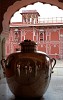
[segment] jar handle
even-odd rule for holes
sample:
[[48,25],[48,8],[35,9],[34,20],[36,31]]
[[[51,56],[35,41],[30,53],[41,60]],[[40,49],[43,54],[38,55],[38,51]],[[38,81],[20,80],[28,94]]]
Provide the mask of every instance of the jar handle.
[[56,64],[56,60],[57,59],[53,58],[51,59],[52,63],[54,60],[54,63],[52,67],[52,71],[53,69]]

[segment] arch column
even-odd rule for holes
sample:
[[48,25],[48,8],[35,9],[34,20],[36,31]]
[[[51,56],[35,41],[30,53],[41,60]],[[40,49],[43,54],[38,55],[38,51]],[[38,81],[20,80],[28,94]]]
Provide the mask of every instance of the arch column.
[[2,51],[2,58],[5,59],[5,38],[3,38],[1,47]]
[[3,78],[4,76],[3,74],[3,70],[1,65],[1,61],[4,57],[5,60],[5,39],[3,35],[0,35],[0,78]]
[[2,72],[1,62],[2,56],[1,45],[1,34],[0,36],[0,78],[1,80]]
[[6,58],[5,53],[5,42],[7,37],[5,36],[7,35],[1,34],[0,35],[0,67],[1,65],[1,60]]
[[2,56],[1,45],[1,34],[0,37],[0,70],[1,68],[1,62]]

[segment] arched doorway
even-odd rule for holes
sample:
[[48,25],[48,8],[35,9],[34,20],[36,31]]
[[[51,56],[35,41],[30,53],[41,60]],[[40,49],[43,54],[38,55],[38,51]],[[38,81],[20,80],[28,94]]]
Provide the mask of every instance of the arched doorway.
[[[23,7],[26,7],[28,5],[33,4],[37,2],[38,2],[38,1],[36,0],[28,0],[25,2],[21,0],[22,1],[16,1],[13,5],[9,6],[6,12],[4,13],[2,25],[3,26],[3,30],[2,33],[8,34],[9,28],[9,23],[10,19],[14,13],[18,10]],[[62,3],[61,3],[57,1],[55,2],[51,0],[52,1],[48,0],[43,1],[45,0],[40,0],[39,2],[46,3],[49,4],[57,6],[62,9],[63,9]],[[18,5],[19,5],[19,6],[18,7]]]

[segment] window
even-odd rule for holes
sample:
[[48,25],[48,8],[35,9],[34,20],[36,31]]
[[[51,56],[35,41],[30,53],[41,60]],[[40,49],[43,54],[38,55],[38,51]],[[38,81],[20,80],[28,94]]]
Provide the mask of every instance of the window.
[[40,41],[43,41],[45,37],[44,38],[45,33],[43,29],[40,29],[39,32]]
[[40,34],[40,41],[43,41],[44,40],[42,31]]
[[16,28],[14,31],[14,40],[15,42],[19,42],[20,38],[20,31]]

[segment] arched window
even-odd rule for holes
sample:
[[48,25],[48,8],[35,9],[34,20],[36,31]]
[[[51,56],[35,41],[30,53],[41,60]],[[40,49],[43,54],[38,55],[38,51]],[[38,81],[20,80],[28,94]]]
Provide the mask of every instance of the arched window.
[[44,30],[40,30],[39,32],[40,34],[40,41],[44,41]]
[[43,41],[45,39],[43,37],[43,33],[40,33],[40,41]]
[[20,31],[17,27],[14,31],[14,40],[15,42],[19,42],[20,40]]

